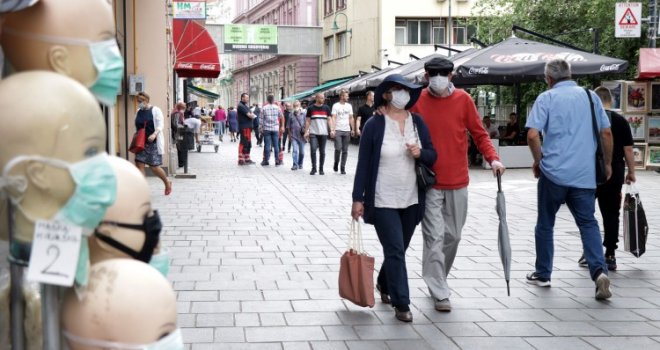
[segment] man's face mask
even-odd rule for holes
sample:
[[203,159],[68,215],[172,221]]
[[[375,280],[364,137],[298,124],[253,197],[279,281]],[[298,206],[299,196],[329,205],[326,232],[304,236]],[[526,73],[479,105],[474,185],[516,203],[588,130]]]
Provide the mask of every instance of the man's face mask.
[[104,152],[75,163],[69,163],[58,159],[39,156],[18,156],[9,161],[5,166],[0,183],[0,191],[4,188],[6,193],[19,192],[19,196],[10,196],[11,203],[29,220],[34,222],[35,218],[30,217],[21,204],[23,194],[27,189],[28,182],[24,175],[10,176],[11,169],[19,163],[30,161],[40,162],[50,166],[68,170],[75,184],[74,192],[65,204],[51,219],[65,222],[91,230],[97,226],[104,216],[106,211],[115,201],[116,197],[117,183],[114,171],[109,161],[108,155]]
[[94,94],[98,101],[108,106],[114,106],[116,103],[117,95],[120,91],[124,68],[123,59],[115,39],[93,42],[85,39],[53,36],[43,35],[23,32],[5,26],[3,32],[36,40],[58,44],[88,46],[90,51],[90,56],[97,73],[96,79],[88,88]]
[[80,337],[72,334],[66,331],[63,331],[65,338],[78,344],[106,349],[139,350],[184,350],[184,345],[180,329],[177,329],[165,337],[153,343],[147,344],[128,344]]
[[157,210],[154,210],[152,215],[146,217],[141,225],[137,224],[129,224],[111,221],[102,221],[100,225],[110,225],[144,232],[145,236],[144,243],[140,251],[136,251],[109,236],[102,233],[97,229],[95,232],[95,236],[102,241],[116,249],[142,262],[149,263],[152,259],[153,252],[159,241],[159,236],[162,228],[162,224]]

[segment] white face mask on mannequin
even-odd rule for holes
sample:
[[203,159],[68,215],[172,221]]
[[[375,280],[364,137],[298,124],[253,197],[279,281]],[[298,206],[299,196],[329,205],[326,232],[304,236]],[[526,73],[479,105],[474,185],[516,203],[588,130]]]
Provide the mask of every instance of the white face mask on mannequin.
[[105,348],[114,349],[139,350],[183,350],[184,346],[180,329],[177,329],[165,337],[153,343],[140,345],[136,344],[126,344],[101,340],[91,339],[80,337],[64,331],[63,334],[69,340],[82,345]]
[[408,103],[410,100],[410,95],[408,91],[404,89],[400,89],[402,90],[395,90],[391,92],[392,96],[392,100],[389,102],[396,108],[401,109],[405,109],[405,107]]
[[429,78],[429,85],[433,91],[439,93],[444,92],[444,90],[448,87],[449,83],[449,81],[448,76],[436,75]]

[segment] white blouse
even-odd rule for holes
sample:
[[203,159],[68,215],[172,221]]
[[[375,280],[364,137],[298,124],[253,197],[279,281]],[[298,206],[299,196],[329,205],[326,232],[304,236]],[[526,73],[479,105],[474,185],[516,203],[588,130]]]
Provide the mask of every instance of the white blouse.
[[413,123],[412,117],[409,113],[404,123],[404,132],[402,136],[398,122],[385,115],[385,129],[381,152],[375,191],[375,207],[380,208],[385,208],[402,209],[418,203],[418,194],[414,167],[415,163],[414,159],[407,150],[406,143],[412,144],[418,142]]

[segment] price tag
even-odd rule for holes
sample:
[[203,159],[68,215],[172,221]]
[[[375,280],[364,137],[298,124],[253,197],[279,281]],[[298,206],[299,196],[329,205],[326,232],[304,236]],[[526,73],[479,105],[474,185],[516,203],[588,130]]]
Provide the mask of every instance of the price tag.
[[77,264],[80,253],[80,247],[82,236],[82,229],[81,227],[57,221],[38,220],[35,224],[35,229],[27,277],[29,281],[64,286],[72,286],[76,272]]

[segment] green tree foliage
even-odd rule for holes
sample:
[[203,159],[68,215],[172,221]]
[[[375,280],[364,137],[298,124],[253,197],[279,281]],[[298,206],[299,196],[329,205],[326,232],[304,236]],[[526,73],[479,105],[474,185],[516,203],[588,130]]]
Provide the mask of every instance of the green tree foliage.
[[[587,85],[599,84],[600,80],[623,79],[634,79],[637,71],[639,48],[647,45],[646,31],[647,25],[642,25],[642,38],[614,38],[615,5],[618,0],[478,0],[473,12],[475,16],[471,18],[472,24],[478,25],[477,38],[489,44],[495,44],[512,35],[512,25],[517,25],[524,28],[556,39],[591,52],[593,48],[593,34],[590,28],[600,28],[599,54],[627,60],[630,66],[625,74],[604,75],[582,79],[580,83]],[[529,101],[533,101],[536,96],[547,87],[540,82],[535,84],[527,84],[523,89],[523,107]],[[531,40],[544,42],[542,39],[517,31],[516,36]],[[643,1],[642,16],[648,16],[647,3]],[[508,101],[512,96],[503,96]]]

